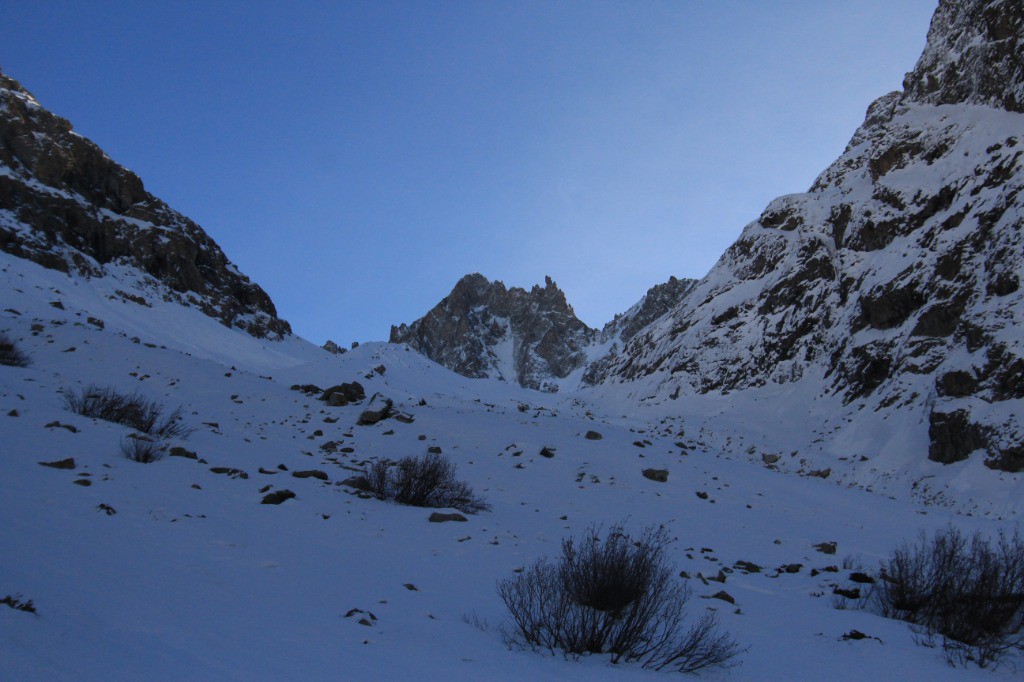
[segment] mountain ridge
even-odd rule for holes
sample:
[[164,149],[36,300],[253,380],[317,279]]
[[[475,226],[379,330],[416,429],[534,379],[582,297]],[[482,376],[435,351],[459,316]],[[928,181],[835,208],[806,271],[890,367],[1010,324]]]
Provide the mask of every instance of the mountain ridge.
[[[1020,282],[1023,265],[1021,254],[1022,123],[1019,97],[1024,75],[1003,57],[1021,43],[1024,10],[1019,3],[943,0],[936,12],[922,58],[906,80],[908,91],[890,93],[873,102],[842,156],[821,174],[807,193],[779,197],[751,224],[682,305],[632,341],[611,373],[613,381],[633,381],[649,376],[659,394],[727,392],[774,383],[799,382],[805,373],[824,372],[822,389],[874,410],[901,409],[922,413],[928,433],[928,457],[946,463],[964,460],[980,448],[991,466],[1013,472],[1024,468],[1024,427],[1017,418],[1024,381],[1024,349],[1014,330],[1024,319]],[[961,63],[942,50],[965,41],[969,44]]]
[[[496,378],[517,383],[524,387],[551,392],[596,383],[624,342],[666,311],[689,291],[695,280],[671,278],[666,282],[652,287],[636,304],[607,323],[599,330],[588,326],[577,318],[565,295],[548,275],[543,286],[535,285],[529,291],[519,287],[506,288],[502,281],[490,281],[478,272],[462,277],[449,294],[423,317],[411,323],[392,326],[389,340],[393,343],[403,343],[453,371],[471,378]],[[579,370],[584,373],[576,382],[571,379]]]
[[53,269],[94,277],[105,277],[111,268],[122,265],[138,270],[163,297],[196,307],[227,326],[236,326],[259,338],[281,338],[292,333],[289,324],[278,317],[275,306],[264,290],[239,271],[210,236],[192,221],[146,191],[140,177],[116,163],[95,144],[75,132],[68,121],[42,107],[20,83],[0,71],[0,250]]

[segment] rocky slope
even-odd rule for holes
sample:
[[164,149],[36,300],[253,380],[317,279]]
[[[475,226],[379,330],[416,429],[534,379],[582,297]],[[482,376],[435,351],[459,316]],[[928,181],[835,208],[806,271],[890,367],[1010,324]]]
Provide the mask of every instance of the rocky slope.
[[470,378],[490,377],[518,383],[524,387],[556,393],[577,370],[583,370],[582,382],[594,383],[602,377],[623,344],[681,300],[696,282],[673,277],[667,282],[654,287],[634,306],[608,323],[600,331],[590,328],[578,319],[558,286],[547,276],[544,287],[534,286],[529,292],[516,286],[508,290],[501,281],[491,282],[478,273],[462,277],[450,294],[420,320],[391,328],[391,343],[404,343],[438,363]]
[[1011,471],[1024,470],[1024,293],[1019,289],[1024,272],[1022,189],[1024,185],[1024,67],[1020,58],[1024,36],[1024,4],[1007,0],[942,0],[934,16],[925,51],[899,91],[874,101],[843,155],[820,176],[808,192],[777,198],[744,232],[713,269],[671,313],[635,336],[609,370],[611,382],[648,382],[657,397],[674,397],[683,392],[710,393],[789,383],[820,387],[855,408],[918,411],[929,438],[928,458],[945,463],[962,460],[982,448],[989,466]]
[[[288,323],[278,317],[269,296],[234,267],[214,241],[197,225],[147,192],[138,176],[115,163],[94,144],[74,132],[69,122],[47,111],[16,81],[0,72],[0,250],[64,272],[74,272],[89,277],[103,277],[123,266],[138,272],[142,286],[156,290],[162,298],[194,306],[228,326],[240,327],[256,337],[280,337],[291,332]],[[135,300],[133,293],[124,292],[127,300]]]
[[421,319],[391,329],[390,342],[405,343],[434,361],[462,375],[473,378],[491,377],[516,382],[525,387],[553,392],[558,390],[554,379],[565,377],[587,360],[584,349],[598,333],[579,320],[567,302],[564,294],[548,276],[543,287],[535,286],[529,291],[518,287],[508,288],[500,281],[491,282],[478,273],[462,277],[451,293]]

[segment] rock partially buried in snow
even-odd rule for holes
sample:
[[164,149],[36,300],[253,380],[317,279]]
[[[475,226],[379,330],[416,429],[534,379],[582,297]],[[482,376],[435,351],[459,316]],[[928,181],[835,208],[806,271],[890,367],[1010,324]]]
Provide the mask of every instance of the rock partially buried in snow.
[[349,383],[344,383],[325,389],[319,399],[326,402],[332,406],[341,406],[362,401],[366,397],[364,387],[356,381]]
[[657,469],[650,468],[642,470],[642,473],[645,478],[658,482],[667,482],[669,474],[668,469]]
[[52,468],[69,470],[76,468],[75,459],[70,457],[65,459],[47,462],[39,462],[40,465]]
[[450,513],[432,512],[428,520],[428,521],[434,523],[453,522],[466,522],[467,518],[459,513]]
[[584,435],[585,439],[590,440],[600,440],[603,438],[602,434],[596,431],[590,430]]
[[718,592],[710,597],[714,599],[719,599],[726,602],[731,604],[735,604],[735,598],[731,596],[728,592],[723,590]]
[[298,478],[314,478],[325,481],[329,480],[329,476],[324,471],[318,470],[303,470],[301,471],[296,471],[292,472],[292,476]]
[[373,425],[385,419],[390,416],[392,412],[393,402],[377,392],[372,398],[368,406],[361,414],[357,423],[359,425]]
[[284,489],[268,493],[262,499],[261,504],[278,505],[289,499],[295,498],[296,494],[289,490]]

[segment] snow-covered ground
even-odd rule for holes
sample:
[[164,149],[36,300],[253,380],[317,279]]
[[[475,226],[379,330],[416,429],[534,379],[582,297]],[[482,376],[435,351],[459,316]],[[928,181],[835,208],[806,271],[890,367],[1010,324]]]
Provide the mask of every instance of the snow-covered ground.
[[[579,661],[507,648],[499,628],[507,619],[494,585],[593,524],[666,525],[674,539],[670,559],[690,577],[692,614],[715,608],[722,624],[746,648],[738,668],[709,677],[735,680],[1020,679],[1024,661],[1010,658],[996,672],[949,668],[938,651],[916,645],[909,626],[862,611],[835,609],[832,591],[859,567],[873,571],[896,545],[951,522],[967,531],[1011,529],[1019,512],[1019,488],[1011,476],[973,467],[920,463],[921,475],[940,477],[954,498],[993,498],[989,517],[958,515],[943,506],[923,506],[924,496],[868,493],[868,473],[824,479],[798,474],[825,466],[826,451],[800,466],[801,448],[829,426],[830,402],[819,402],[810,414],[779,414],[777,394],[756,391],[716,397],[686,397],[645,408],[636,386],[554,395],[528,391],[502,381],[465,379],[398,345],[372,344],[335,356],[299,339],[262,342],[189,309],[149,297],[149,308],[115,295],[115,290],[144,291],[130,277],[83,281],[0,254],[0,327],[33,359],[29,368],[0,367],[0,593],[33,600],[37,615],[0,606],[0,680],[272,679],[655,680],[662,674],[592,656]],[[359,498],[341,482],[372,458],[421,455],[437,445],[493,508],[462,523],[428,523],[430,511]],[[177,443],[202,459],[171,457],[146,465],[125,460],[118,448],[128,429],[65,410],[60,391],[94,383],[142,393],[171,407],[182,405],[192,436]],[[355,380],[392,400],[415,421],[356,426],[362,406],[330,407],[289,387],[310,382],[323,387]],[[259,504],[266,486],[298,495],[278,506]],[[669,469],[667,483],[653,482],[640,474],[645,467]],[[294,478],[291,471],[324,470],[330,481]],[[57,470],[38,462],[74,458],[74,470]],[[760,564],[760,574],[732,570],[737,560]],[[797,454],[767,450],[790,436]],[[213,473],[211,466],[243,470],[246,478]],[[813,544],[836,541],[835,555],[820,553]],[[871,636],[858,642],[841,639],[853,629]],[[766,466],[761,454],[781,454],[773,469]],[[726,583],[701,581],[724,570]],[[788,564],[802,564],[795,574],[775,570]],[[542,446],[555,448],[555,458],[539,457]],[[736,604],[709,597],[722,589]],[[879,471],[901,462],[878,461]]]

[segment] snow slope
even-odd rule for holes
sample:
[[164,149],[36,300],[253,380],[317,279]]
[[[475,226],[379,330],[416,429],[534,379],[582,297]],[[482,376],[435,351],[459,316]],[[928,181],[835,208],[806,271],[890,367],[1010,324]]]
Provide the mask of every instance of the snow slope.
[[[994,673],[949,669],[936,651],[917,646],[909,627],[862,611],[833,609],[832,586],[845,585],[852,566],[872,569],[893,547],[917,533],[950,523],[991,533],[1010,522],[973,517],[780,472],[721,450],[700,428],[711,403],[677,404],[676,414],[703,413],[670,420],[641,407],[623,414],[620,403],[529,391],[505,382],[463,378],[398,345],[371,343],[337,356],[300,341],[262,342],[191,309],[159,310],[105,298],[96,286],[3,254],[1,326],[33,360],[29,368],[0,367],[1,470],[4,553],[0,566],[0,592],[33,600],[37,615],[0,607],[0,669],[5,679],[615,679],[658,679],[658,674],[593,656],[577,661],[507,648],[499,628],[506,618],[494,584],[540,556],[557,553],[561,539],[594,523],[665,524],[675,538],[670,559],[691,577],[693,614],[711,607],[747,649],[738,669],[711,677],[726,679],[854,680],[881,673],[893,679],[1016,678],[1024,661],[1011,660]],[[428,524],[426,510],[359,498],[339,483],[372,458],[420,454],[437,445],[494,508],[463,523]],[[148,465],[127,461],[117,450],[126,428],[77,416],[65,410],[59,391],[93,382],[141,392],[170,406],[183,405],[192,436],[179,444],[206,461],[169,457]],[[354,380],[391,398],[416,421],[356,426],[361,406],[330,407],[288,387],[298,382],[325,385]],[[267,485],[298,494],[278,507],[258,503]],[[640,475],[646,467],[668,468],[669,482],[659,484]],[[322,469],[330,481],[293,478],[290,471]],[[57,470],[37,464],[73,456],[75,470]],[[754,575],[731,570],[739,559],[766,567]],[[211,466],[244,470],[247,479],[212,473]],[[837,555],[821,554],[812,544],[837,541]],[[374,613],[370,627],[359,624],[352,608]],[[877,638],[843,642],[853,628]],[[736,599],[735,606],[709,596],[723,589]],[[776,573],[777,566],[802,563],[798,573]],[[700,580],[727,570],[725,584]],[[543,445],[556,448],[552,460],[537,455]],[[103,330],[85,319],[106,314]],[[601,441],[582,438],[589,429],[602,433]]]

